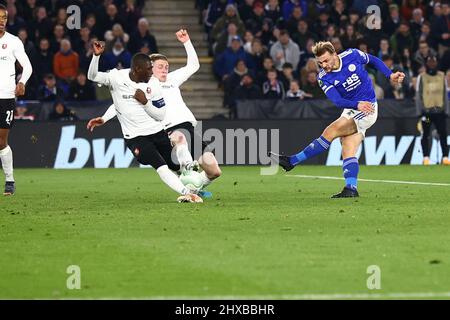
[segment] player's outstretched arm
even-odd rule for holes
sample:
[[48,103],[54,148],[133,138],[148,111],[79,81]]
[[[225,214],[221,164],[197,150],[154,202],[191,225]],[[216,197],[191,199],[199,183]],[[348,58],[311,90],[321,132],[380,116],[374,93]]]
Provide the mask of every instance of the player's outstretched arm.
[[93,46],[93,52],[94,52],[88,71],[87,78],[92,81],[96,82],[100,84],[107,85],[109,84],[109,74],[104,72],[99,72],[98,69],[99,62],[100,56],[104,51],[105,49],[105,45],[103,42],[99,41],[94,41]]
[[176,36],[179,41],[184,45],[187,55],[187,64],[183,67],[176,70],[170,73],[171,79],[179,86],[188,79],[192,75],[199,70],[200,66],[198,57],[195,49],[189,37],[188,31],[184,29],[180,29],[180,30],[176,32]]
[[373,55],[367,54],[368,58],[368,63],[380,71],[388,78],[394,82],[398,84],[402,83],[405,77],[405,74],[401,72],[393,72],[387,67],[383,61]]
[[87,129],[91,131],[92,132],[93,131],[95,127],[101,126],[113,118],[117,115],[114,104],[112,104],[101,117],[97,117],[90,120],[87,125]]

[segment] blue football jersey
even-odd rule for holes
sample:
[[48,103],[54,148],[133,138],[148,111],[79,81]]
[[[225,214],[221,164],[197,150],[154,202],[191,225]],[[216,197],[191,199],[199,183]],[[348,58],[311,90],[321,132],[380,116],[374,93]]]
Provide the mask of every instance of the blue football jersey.
[[318,82],[324,93],[334,87],[339,93],[343,99],[349,100],[354,102],[363,101],[376,102],[376,97],[371,78],[369,77],[368,73],[365,69],[365,65],[369,62],[369,56],[365,53],[357,49],[347,49],[347,50],[339,54],[340,64],[340,68],[327,73],[321,68],[318,77]]

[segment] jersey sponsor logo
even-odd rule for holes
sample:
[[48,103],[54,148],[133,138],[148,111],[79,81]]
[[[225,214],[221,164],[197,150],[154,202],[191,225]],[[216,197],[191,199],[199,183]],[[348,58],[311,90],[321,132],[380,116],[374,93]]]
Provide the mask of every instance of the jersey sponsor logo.
[[122,98],[125,99],[130,99],[134,98],[134,95],[122,95]]
[[345,82],[343,84],[344,89],[348,92],[353,90],[361,84],[361,80],[359,78],[357,74],[352,74],[351,76],[347,78]]
[[356,66],[354,64],[350,64],[348,67],[348,69],[350,72],[354,72],[356,70]]
[[6,61],[7,59],[8,61],[8,57],[6,56],[0,56],[0,60]]
[[7,44],[5,43],[3,44],[2,45],[2,49],[6,49],[7,48]]

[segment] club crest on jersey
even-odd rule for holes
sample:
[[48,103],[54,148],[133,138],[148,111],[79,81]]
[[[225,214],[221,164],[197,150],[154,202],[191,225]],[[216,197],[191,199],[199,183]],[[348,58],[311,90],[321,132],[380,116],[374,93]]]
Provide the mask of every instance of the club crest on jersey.
[[7,48],[7,44],[5,43],[6,44],[2,44],[2,49],[6,49]]
[[356,66],[354,64],[350,64],[348,67],[348,69],[350,72],[354,72],[356,70]]
[[147,94],[151,94],[151,88],[149,87],[148,86],[146,90]]

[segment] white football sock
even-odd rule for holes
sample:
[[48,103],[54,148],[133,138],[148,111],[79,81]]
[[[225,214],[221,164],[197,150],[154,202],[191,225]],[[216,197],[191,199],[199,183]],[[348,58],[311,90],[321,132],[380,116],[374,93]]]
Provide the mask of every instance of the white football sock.
[[203,188],[205,188],[210,184],[211,184],[213,180],[210,180],[207,176],[205,171],[202,171],[200,174],[200,176],[202,180],[203,184]]
[[182,166],[186,166],[188,164],[193,162],[193,160],[192,155],[191,155],[187,144],[180,144],[176,146],[176,155],[180,165]]
[[3,169],[6,178],[5,181],[14,181],[13,172],[13,154],[11,149],[9,145],[7,147],[1,150],[0,151],[0,157],[2,164]]
[[163,182],[176,192],[182,195],[186,195],[189,191],[183,184],[175,174],[169,169],[167,165],[163,165],[156,170],[160,177]]

